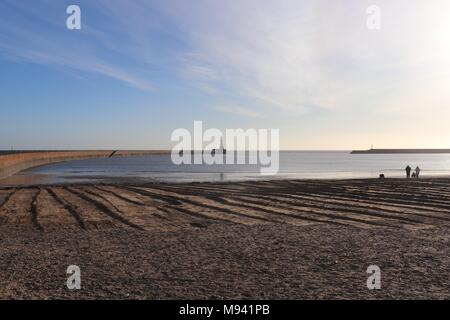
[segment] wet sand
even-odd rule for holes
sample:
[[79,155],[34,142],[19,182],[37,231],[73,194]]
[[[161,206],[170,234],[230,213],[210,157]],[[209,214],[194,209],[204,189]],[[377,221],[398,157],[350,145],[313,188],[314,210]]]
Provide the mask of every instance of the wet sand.
[[[450,269],[450,178],[434,178],[408,181],[399,179],[311,180],[173,184],[125,182],[59,185],[0,186],[0,299],[29,298],[200,299],[307,299],[450,298],[450,281],[447,276]],[[82,274],[82,290],[71,291],[66,288],[66,267],[73,264],[80,266]],[[382,271],[382,290],[368,290],[366,286],[368,265],[378,265]]]

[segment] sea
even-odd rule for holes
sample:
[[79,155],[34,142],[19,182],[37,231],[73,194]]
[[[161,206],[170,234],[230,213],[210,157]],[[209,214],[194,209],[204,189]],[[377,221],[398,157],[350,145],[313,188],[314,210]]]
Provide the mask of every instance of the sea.
[[[336,179],[377,178],[380,174],[384,174],[386,178],[405,176],[405,167],[409,164],[414,170],[416,166],[421,167],[421,177],[442,176],[450,176],[450,154],[352,154],[348,151],[279,151],[278,171],[275,175],[261,175],[261,164],[248,164],[249,152],[234,152],[234,164],[174,164],[170,154],[133,157],[119,157],[78,160],[52,164],[34,168],[24,171],[20,175],[42,175],[52,182],[58,183],[73,182],[83,182],[122,179],[165,182],[243,181],[250,180],[293,179]],[[236,164],[238,158],[245,164]],[[273,166],[276,158],[272,156]]]

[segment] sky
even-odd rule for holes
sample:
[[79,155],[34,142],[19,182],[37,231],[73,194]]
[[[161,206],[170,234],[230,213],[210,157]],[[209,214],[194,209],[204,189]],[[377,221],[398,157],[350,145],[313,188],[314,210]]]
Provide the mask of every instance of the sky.
[[[450,0],[370,0],[292,0],[164,0],[81,0],[1,0],[0,5],[0,149],[170,149],[175,143],[170,141],[171,133],[178,128],[193,130],[194,120],[202,120],[205,128],[231,129],[235,128],[280,129],[280,149],[332,150],[368,149],[372,144],[376,148],[450,148]],[[75,4],[81,8],[81,30],[68,30],[66,7]],[[369,29],[366,22],[372,15],[366,11],[373,4],[380,9],[380,29]]]

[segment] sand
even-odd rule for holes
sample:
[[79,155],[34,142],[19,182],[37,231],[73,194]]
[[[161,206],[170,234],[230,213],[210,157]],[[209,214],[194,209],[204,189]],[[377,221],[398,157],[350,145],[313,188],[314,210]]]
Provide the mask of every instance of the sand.
[[[110,183],[0,187],[0,299],[32,298],[93,299],[97,298],[132,299],[387,299],[419,298],[450,299],[449,258],[450,194],[450,179],[435,178],[408,181],[399,179],[311,180],[171,184],[159,183]],[[75,264],[82,270],[82,290],[71,291],[66,288],[66,267]],[[382,290],[367,290],[367,266],[377,264],[382,270]]]

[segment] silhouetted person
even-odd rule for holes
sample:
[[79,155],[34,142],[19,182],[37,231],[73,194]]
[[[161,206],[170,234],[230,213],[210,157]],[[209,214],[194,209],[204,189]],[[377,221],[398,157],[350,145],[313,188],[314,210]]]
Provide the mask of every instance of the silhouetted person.
[[411,167],[408,165],[405,169],[406,173],[406,177],[409,179],[411,175]]
[[414,171],[411,176],[412,178],[416,178],[416,174]]
[[421,170],[418,165],[415,169],[416,177],[417,178],[419,178],[419,175]]

